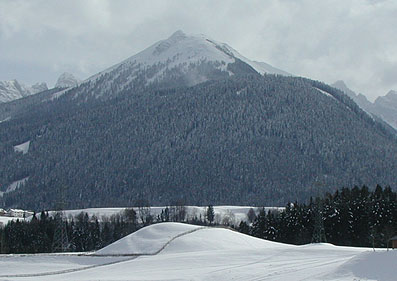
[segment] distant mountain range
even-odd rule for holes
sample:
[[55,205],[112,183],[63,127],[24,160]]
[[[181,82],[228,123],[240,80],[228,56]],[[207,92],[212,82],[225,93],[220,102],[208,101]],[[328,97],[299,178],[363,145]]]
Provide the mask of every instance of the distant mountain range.
[[48,89],[46,83],[38,83],[31,86],[24,86],[26,85],[20,83],[16,80],[13,80],[9,81],[0,81],[0,103],[8,102],[13,100],[22,98],[40,92],[44,91]]
[[[16,80],[9,81],[0,81],[0,103],[4,103],[19,99],[42,92],[48,90],[47,84],[43,82],[41,83],[37,83],[31,86],[26,86]],[[77,86],[80,81],[71,74],[69,73],[63,73],[58,79],[56,84],[54,88],[68,88],[72,87]]]
[[346,84],[340,80],[331,85],[332,86],[343,91],[350,97],[363,109],[369,113],[381,118],[391,126],[397,130],[397,92],[393,90],[389,91],[385,96],[381,96],[376,99],[374,103],[370,102],[363,94],[357,94],[346,86]]
[[66,201],[68,208],[135,205],[144,202],[164,205],[182,202],[186,204],[283,205],[289,201],[307,200],[310,195],[315,196],[319,187],[323,193],[342,186],[387,184],[396,189],[397,159],[396,132],[369,115],[340,90],[317,81],[293,76],[268,64],[251,61],[226,44],[218,42],[203,35],[187,35],[179,30],[170,37],[68,89],[53,89],[0,106],[0,182],[1,199],[4,206],[35,209],[54,208],[59,200]]

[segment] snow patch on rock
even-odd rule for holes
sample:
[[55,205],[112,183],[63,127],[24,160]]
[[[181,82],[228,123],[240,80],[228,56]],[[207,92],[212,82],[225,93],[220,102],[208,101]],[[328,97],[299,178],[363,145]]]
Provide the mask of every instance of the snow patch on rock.
[[17,152],[22,152],[20,153],[24,154],[28,153],[30,145],[30,141],[26,141],[28,142],[25,142],[21,144],[14,146],[14,151]]

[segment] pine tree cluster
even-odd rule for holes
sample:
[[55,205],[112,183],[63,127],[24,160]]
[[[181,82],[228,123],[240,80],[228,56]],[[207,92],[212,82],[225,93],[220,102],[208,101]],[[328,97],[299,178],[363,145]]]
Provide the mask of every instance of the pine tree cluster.
[[[150,86],[140,89],[137,84],[132,88],[125,88],[115,97],[104,100],[92,97],[95,92],[99,95],[107,80],[106,74],[95,83],[85,83],[56,99],[41,103],[34,107],[26,107],[21,113],[12,115],[10,121],[0,123],[0,191],[0,207],[37,210],[54,209],[58,198],[57,187],[65,186],[66,207],[70,209],[95,207],[130,206],[140,197],[156,205],[164,205],[176,200],[182,200],[190,205],[283,205],[295,199],[304,200],[310,195],[307,188],[320,179],[329,192],[336,186],[389,185],[396,190],[397,149],[394,135],[373,120],[343,93],[324,84],[303,78],[269,75],[263,76],[238,76],[202,83],[193,87],[177,87],[177,83],[168,87]],[[14,152],[14,146],[30,141],[29,153]],[[26,178],[26,182],[15,189],[9,188],[14,183]],[[0,106],[0,112],[11,110]],[[322,93],[318,89],[327,92],[332,98]]]
[[288,204],[285,211],[277,213],[273,211],[265,212],[263,208],[250,226],[246,222],[241,222],[238,229],[243,232],[257,237],[279,242],[294,244],[304,244],[311,243],[315,226],[315,218],[317,210],[317,206],[323,206],[321,210],[324,230],[325,230],[326,242],[342,246],[379,247],[387,247],[388,241],[391,237],[397,233],[397,193],[392,191],[389,187],[383,188],[378,185],[374,191],[369,191],[366,186],[351,189],[345,188],[338,190],[333,194],[327,193],[324,198],[311,199],[308,204],[296,202],[292,204]]
[[[130,209],[126,209],[124,213],[112,216],[100,222],[98,218],[94,215],[90,217],[87,213],[82,212],[73,218],[65,219],[61,222],[64,226],[67,237],[68,244],[64,250],[73,252],[90,251],[99,249],[137,230],[138,228],[136,213]],[[47,253],[55,251],[54,247],[56,226],[60,224],[56,221],[63,218],[57,215],[51,216],[46,212],[42,211],[39,216],[34,215],[30,221],[26,220],[21,220],[11,221],[2,229],[0,229],[0,240],[1,246],[0,253]]]
[[[65,218],[56,213],[51,215],[47,212],[43,211],[38,216],[34,214],[31,220],[22,220],[10,221],[4,228],[0,228],[0,254],[37,253],[44,253],[68,251],[71,252],[82,252],[98,250],[145,226],[156,223],[163,222],[184,222],[197,225],[208,225],[212,224],[213,218],[201,215],[201,214],[188,217],[185,206],[178,204],[167,206],[156,216],[152,215],[149,204],[142,204],[134,210],[133,208],[127,208],[118,214],[108,217],[104,216],[99,218],[94,215],[90,216],[86,212],[82,212],[74,217]],[[57,237],[55,231],[60,224],[64,226],[67,244],[65,248],[61,250],[55,246]],[[212,209],[213,213],[213,208],[211,205],[208,209]]]

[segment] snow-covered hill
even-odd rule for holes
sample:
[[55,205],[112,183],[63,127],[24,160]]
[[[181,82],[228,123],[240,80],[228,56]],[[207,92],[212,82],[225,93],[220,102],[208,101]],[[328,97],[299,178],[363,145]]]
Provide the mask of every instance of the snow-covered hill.
[[[272,242],[248,236],[228,229],[214,228],[206,228],[176,223],[163,223],[146,227],[103,249],[112,250],[110,256],[66,254],[58,255],[51,254],[45,255],[0,256],[0,280],[157,280],[248,280],[375,280],[390,281],[395,280],[395,264],[397,260],[397,251],[374,251],[364,248],[338,247],[328,244],[315,244],[296,246]],[[147,255],[133,255],[137,248],[142,254],[145,250]],[[113,256],[117,255],[129,254],[132,256]]]
[[[253,61],[245,57],[226,44],[218,42],[204,35],[188,35],[181,31],[177,31],[168,38],[158,42],[137,54],[91,77],[82,83],[82,87],[85,93],[89,93],[97,97],[107,97],[128,89],[145,86],[155,83],[170,86],[192,86],[208,80],[212,80],[237,74],[257,73],[262,74],[267,73],[285,75],[291,75],[266,63]],[[81,91],[77,91],[77,95],[81,95]]]
[[31,86],[25,86],[24,84],[20,83],[16,80],[12,80],[10,81],[0,81],[0,103],[8,102],[14,100],[18,99],[44,91],[48,89],[46,83],[37,83]]

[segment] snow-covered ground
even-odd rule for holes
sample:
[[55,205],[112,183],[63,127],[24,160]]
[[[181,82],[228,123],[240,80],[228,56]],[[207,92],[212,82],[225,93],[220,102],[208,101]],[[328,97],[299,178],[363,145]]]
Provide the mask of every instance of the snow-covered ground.
[[20,218],[14,217],[0,216],[0,227],[3,226],[4,226],[10,221],[18,219],[22,219]]
[[[0,256],[0,280],[192,280],[318,280],[375,280],[388,281],[395,280],[395,270],[397,266],[397,251],[385,251],[362,248],[338,247],[328,244],[315,244],[300,246],[295,246],[272,242],[251,237],[228,229],[200,227],[177,223],[162,223],[144,228],[90,256],[64,255],[24,255]],[[107,253],[129,254],[132,256],[96,256]],[[133,255],[146,252],[147,255]]]

